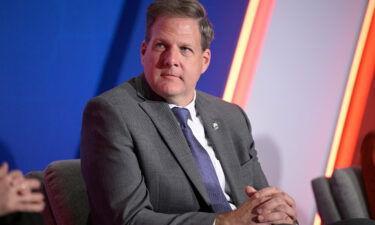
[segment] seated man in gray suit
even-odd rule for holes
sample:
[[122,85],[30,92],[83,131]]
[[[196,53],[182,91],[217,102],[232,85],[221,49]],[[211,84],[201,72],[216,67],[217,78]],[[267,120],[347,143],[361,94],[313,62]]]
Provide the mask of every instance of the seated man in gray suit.
[[148,7],[146,36],[141,47],[141,62],[144,68],[144,73],[90,100],[84,110],[81,141],[81,154],[82,170],[89,197],[92,223],[98,225],[123,225],[127,224],[158,225],[171,224],[175,225],[268,224],[294,224],[296,220],[296,208],[294,200],[285,193],[273,187],[269,187],[258,160],[248,119],[240,107],[204,93],[195,89],[198,79],[208,68],[211,56],[209,46],[213,36],[213,30],[202,5],[196,0],[157,0]]

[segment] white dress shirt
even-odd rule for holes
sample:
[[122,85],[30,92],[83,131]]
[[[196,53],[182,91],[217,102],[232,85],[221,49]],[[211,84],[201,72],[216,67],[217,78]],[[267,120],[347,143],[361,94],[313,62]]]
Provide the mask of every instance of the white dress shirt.
[[235,205],[233,205],[230,196],[230,189],[226,182],[225,176],[221,165],[220,161],[216,158],[215,153],[211,145],[206,137],[203,125],[200,117],[198,113],[195,108],[196,92],[194,98],[191,103],[190,103],[184,107],[179,106],[172,104],[168,104],[171,109],[175,107],[184,108],[190,111],[190,116],[188,119],[188,125],[192,131],[195,137],[207,152],[210,158],[215,170],[222,190],[229,204],[232,209],[236,209]]

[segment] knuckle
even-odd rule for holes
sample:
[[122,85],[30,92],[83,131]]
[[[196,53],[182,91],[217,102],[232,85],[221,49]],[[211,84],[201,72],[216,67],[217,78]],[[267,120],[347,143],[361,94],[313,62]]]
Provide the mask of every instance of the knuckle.
[[281,205],[277,207],[277,210],[280,211],[286,211],[287,209],[285,205]]

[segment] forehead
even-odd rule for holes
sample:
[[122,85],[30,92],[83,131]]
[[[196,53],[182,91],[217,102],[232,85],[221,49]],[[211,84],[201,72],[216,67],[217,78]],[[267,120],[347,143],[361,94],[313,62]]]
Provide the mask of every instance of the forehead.
[[197,20],[192,18],[170,17],[158,17],[153,24],[151,28],[150,37],[152,39],[163,39],[167,38],[178,39],[189,39],[200,42],[200,34],[199,25]]

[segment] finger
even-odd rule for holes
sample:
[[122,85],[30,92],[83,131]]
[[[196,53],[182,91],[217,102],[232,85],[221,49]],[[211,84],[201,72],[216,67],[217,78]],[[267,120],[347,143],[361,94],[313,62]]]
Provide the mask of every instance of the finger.
[[23,178],[23,175],[21,171],[19,170],[13,170],[8,173],[10,177],[14,178],[12,179],[19,178]]
[[7,173],[8,172],[8,168],[9,168],[7,163],[5,162],[3,162],[0,168],[0,178],[4,177]]
[[289,195],[282,191],[274,187],[268,187],[263,189],[262,189],[257,192],[257,195],[258,193],[260,197],[265,197],[269,196],[272,198],[278,197],[281,196],[287,203],[289,205],[294,208],[295,208],[295,201]]
[[257,219],[259,222],[266,223],[270,223],[274,224],[279,223],[284,223],[289,224],[293,223],[293,220],[286,214],[282,212],[272,212],[272,213],[261,215],[258,216]]
[[254,187],[250,186],[246,186],[245,191],[248,196],[248,197],[252,197],[257,191]]
[[40,188],[41,186],[41,184],[39,180],[31,178],[27,178],[25,179],[25,183],[31,190],[35,190]]
[[291,218],[292,220],[296,220],[297,218],[296,210],[288,205],[284,202],[279,199],[271,199],[258,207],[257,207],[255,211],[255,214],[261,215],[265,215],[274,212],[279,212],[284,214]]
[[27,178],[28,179],[23,179],[23,181],[16,186],[16,184],[14,184],[14,186],[17,190],[17,193],[21,195],[25,195],[31,193],[33,189],[34,190],[35,190],[39,189],[40,185],[40,183],[39,181],[35,179]]
[[250,201],[252,206],[255,208],[259,207],[260,206],[264,203],[268,201],[268,200],[272,198],[269,196],[262,196],[258,193],[260,192],[256,192],[253,194],[252,195],[249,200]]
[[296,208],[296,204],[294,199],[291,196],[284,192],[282,192],[277,195],[279,195],[283,198],[290,207],[295,208]]
[[18,190],[18,194],[22,195],[26,195],[32,193],[33,190],[39,190],[41,185],[39,181],[35,179],[26,178],[18,187],[17,190]]
[[39,202],[35,203],[22,203],[17,205],[15,210],[17,211],[28,212],[39,212],[43,211],[44,207],[45,207],[45,203],[43,202]]
[[288,204],[282,196],[277,196],[279,197],[274,197],[269,199],[269,200],[262,202],[256,209],[255,213],[259,215],[262,214],[266,214],[272,212],[279,211],[284,213],[295,219],[297,218],[296,209]]
[[24,182],[20,183],[17,187],[17,194],[21,196],[24,196],[32,193],[30,188],[29,187],[26,183],[27,182]]
[[25,203],[34,203],[43,202],[44,200],[44,195],[40,193],[30,193],[26,195],[19,196],[18,202]]
[[297,215],[296,210],[290,207],[284,206],[280,206],[276,208],[276,211],[283,212],[290,217],[293,221],[296,220],[297,220]]
[[24,179],[22,172],[18,170],[14,170],[10,172],[9,171],[8,177],[10,180],[12,186],[16,186],[20,185],[20,184]]
[[274,198],[270,198],[266,201],[262,202],[262,204],[257,208],[257,212],[260,214],[264,212],[278,211],[276,210],[279,209],[283,209],[287,207],[291,207],[285,202],[285,200],[279,197],[272,197]]
[[281,192],[282,191],[274,187],[267,187],[259,190],[258,191],[259,195],[264,196],[268,196],[276,194]]
[[255,215],[259,215],[258,211],[257,211],[260,206],[262,206],[263,203],[268,201],[267,197],[261,197],[257,194],[259,193],[255,193],[252,197],[251,196],[247,202],[249,205],[249,212],[250,212]]

